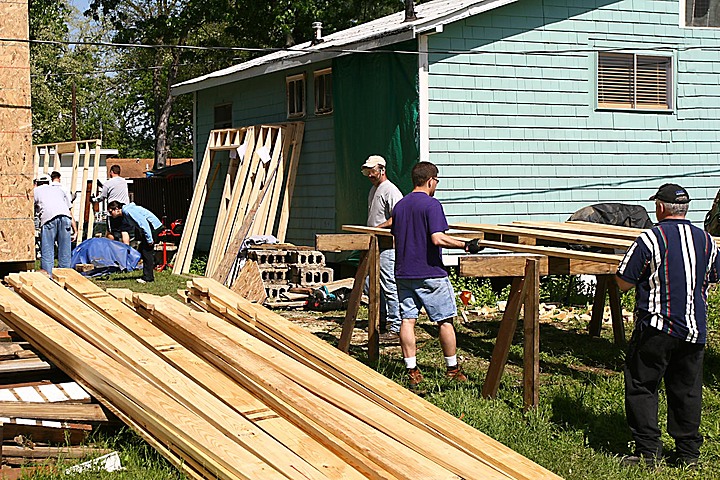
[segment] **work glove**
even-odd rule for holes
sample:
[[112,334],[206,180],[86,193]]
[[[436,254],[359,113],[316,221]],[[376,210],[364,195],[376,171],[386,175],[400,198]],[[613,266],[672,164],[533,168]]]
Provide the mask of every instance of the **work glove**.
[[485,248],[484,246],[480,246],[479,243],[482,239],[471,239],[473,240],[466,241],[465,244],[465,251],[472,254],[476,254],[483,250]]

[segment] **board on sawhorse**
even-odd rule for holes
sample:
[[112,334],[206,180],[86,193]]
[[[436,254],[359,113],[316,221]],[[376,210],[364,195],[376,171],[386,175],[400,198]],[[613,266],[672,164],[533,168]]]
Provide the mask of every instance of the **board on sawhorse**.
[[387,237],[369,234],[317,234],[316,239],[316,249],[320,251],[338,251],[359,250],[361,255],[352,291],[349,300],[338,348],[346,354],[349,350],[353,330],[355,326],[366,277],[369,277],[368,304],[368,359],[373,363],[377,362],[379,358],[380,288],[379,277],[379,256],[380,248],[387,248],[388,243],[392,248],[392,237]]
[[524,304],[523,330],[524,334],[523,389],[524,408],[538,407],[539,401],[539,277],[542,271],[547,272],[547,257],[535,255],[514,255],[498,254],[460,257],[459,262],[461,276],[485,277],[513,277],[510,294],[500,326],[487,375],[482,390],[482,395],[487,398],[496,397],[520,314],[521,308]]

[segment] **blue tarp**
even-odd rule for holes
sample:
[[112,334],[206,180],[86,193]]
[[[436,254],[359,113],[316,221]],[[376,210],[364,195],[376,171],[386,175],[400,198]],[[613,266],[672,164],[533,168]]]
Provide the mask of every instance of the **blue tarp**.
[[140,253],[136,250],[118,241],[110,240],[106,238],[92,238],[82,242],[72,251],[71,264],[73,268],[78,264],[82,263],[95,265],[95,269],[85,273],[85,275],[92,276],[124,271],[128,271],[135,270],[141,258]]

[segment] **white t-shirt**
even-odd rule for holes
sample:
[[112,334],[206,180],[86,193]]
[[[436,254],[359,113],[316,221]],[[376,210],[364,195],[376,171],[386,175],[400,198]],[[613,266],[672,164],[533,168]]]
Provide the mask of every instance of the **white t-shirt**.
[[368,200],[368,209],[367,226],[375,227],[387,221],[392,215],[393,210],[396,204],[403,196],[399,189],[389,180],[385,180],[377,186],[373,185],[369,193]]

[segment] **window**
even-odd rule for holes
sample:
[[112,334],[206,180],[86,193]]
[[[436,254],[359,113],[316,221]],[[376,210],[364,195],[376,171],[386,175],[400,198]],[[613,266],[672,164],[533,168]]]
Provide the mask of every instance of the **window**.
[[305,74],[300,74],[286,77],[287,105],[287,114],[288,118],[295,118],[305,116]]
[[224,129],[232,127],[232,104],[225,104],[223,105],[219,105],[214,107],[214,129]]
[[330,68],[314,72],[315,98],[315,114],[327,114],[333,112],[332,72]]
[[599,53],[598,60],[597,96],[598,108],[667,110],[672,108],[672,58],[667,56],[660,56],[642,55],[627,53],[604,53]]
[[720,0],[685,0],[685,25],[692,27],[720,27]]

